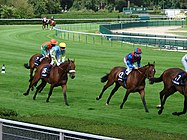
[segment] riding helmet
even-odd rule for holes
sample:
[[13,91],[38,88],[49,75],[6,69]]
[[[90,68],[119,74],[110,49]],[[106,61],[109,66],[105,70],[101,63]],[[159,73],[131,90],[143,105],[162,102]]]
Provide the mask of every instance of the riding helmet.
[[140,48],[136,48],[134,52],[137,54],[141,54],[142,52]]
[[51,41],[51,44],[58,44],[58,43],[55,39],[51,39],[50,43]]
[[59,47],[66,48],[66,43],[62,42],[58,45],[61,46]]

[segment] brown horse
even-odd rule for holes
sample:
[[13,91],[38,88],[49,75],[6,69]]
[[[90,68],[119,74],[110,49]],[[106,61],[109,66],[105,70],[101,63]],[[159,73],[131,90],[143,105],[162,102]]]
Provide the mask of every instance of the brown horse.
[[[161,106],[158,108],[160,108],[158,112],[159,116],[161,114],[164,108],[164,103],[165,105],[166,100],[169,96],[173,94],[177,91],[183,95],[184,97],[184,107],[182,112],[174,112],[171,114],[176,115],[178,116],[186,113],[187,111],[187,86],[179,86],[172,83],[172,79],[174,79],[180,71],[181,72],[185,72],[181,69],[177,68],[171,68],[166,70],[161,74],[162,75],[158,78],[154,78],[150,79],[152,81],[152,85],[155,81],[155,83],[163,81],[164,85],[164,87],[162,91],[160,93],[160,98]],[[187,85],[187,82],[185,82],[185,85]]]
[[[35,54],[32,56],[31,57],[29,61],[29,63],[24,64],[24,66],[26,69],[30,69],[30,80],[28,81],[31,81],[33,77],[33,75],[34,69],[38,66],[35,65],[35,61],[37,58],[38,57],[42,54]],[[49,57],[45,57],[41,62],[40,64],[49,64],[51,62],[51,58]]]
[[46,83],[48,83],[50,84],[50,88],[46,102],[49,102],[49,99],[52,94],[53,88],[61,85],[64,96],[65,104],[68,105],[66,93],[67,88],[68,74],[69,73],[71,79],[74,79],[75,77],[75,65],[74,61],[68,59],[68,61],[66,61],[58,66],[55,66],[51,68],[50,74],[48,78],[45,78],[41,77],[41,73],[43,69],[46,65],[47,64],[42,64],[37,67],[35,74],[31,82],[30,83],[29,88],[28,88],[26,93],[24,93],[24,95],[28,95],[30,91],[31,88],[41,79],[42,79],[42,83],[36,88],[36,91],[33,97],[34,101],[35,100],[37,93],[45,87]]
[[45,30],[47,26],[47,30],[48,28],[48,22],[50,21],[46,20],[48,21],[42,21],[42,29]]
[[52,30],[54,26],[55,28],[56,24],[56,21],[50,19],[48,24],[50,25],[50,30]]
[[96,98],[97,100],[101,99],[103,94],[106,89],[115,83],[115,86],[111,92],[109,97],[107,100],[106,105],[108,105],[110,101],[111,98],[114,94],[119,88],[121,86],[122,86],[127,89],[125,96],[121,105],[120,106],[121,110],[122,109],[124,104],[126,101],[128,97],[131,92],[139,92],[139,93],[141,96],[142,101],[146,112],[148,112],[148,109],[146,105],[145,96],[145,89],[144,91],[145,85],[145,79],[147,78],[149,79],[154,77],[155,71],[155,63],[153,64],[148,63],[148,64],[142,67],[137,70],[133,70],[128,76],[126,83],[126,87],[124,87],[124,83],[120,81],[118,81],[118,76],[121,71],[126,68],[118,66],[113,68],[112,69],[109,74],[107,74],[101,78],[101,82],[105,82],[107,81],[106,85],[103,87],[102,91],[98,97]]

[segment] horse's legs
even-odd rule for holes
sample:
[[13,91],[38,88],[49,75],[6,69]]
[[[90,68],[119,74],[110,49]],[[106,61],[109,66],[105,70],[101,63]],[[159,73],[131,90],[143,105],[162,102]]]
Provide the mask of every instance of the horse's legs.
[[36,96],[39,90],[40,92],[41,88],[43,89],[45,87],[46,83],[42,78],[42,82],[36,89],[36,91],[33,97],[33,100],[37,99],[36,98]]
[[46,102],[49,102],[49,99],[52,94],[53,89],[54,87],[55,86],[51,84],[50,89],[48,95],[48,99],[47,97]]
[[97,100],[101,99],[104,92],[107,88],[111,86],[114,82],[113,80],[109,81],[109,79],[106,84],[103,88],[102,91],[99,96],[96,97],[96,101]]
[[62,88],[62,89],[64,96],[65,105],[69,106],[67,99],[66,91],[67,89],[67,85],[66,84],[61,86]]
[[145,96],[145,92],[146,91],[143,90],[139,91],[141,98],[143,104],[146,112],[149,112],[146,104]]
[[120,85],[117,81],[116,84],[111,93],[110,94],[109,99],[108,97],[106,105],[108,105],[112,96],[113,96],[115,92],[119,89]]
[[[160,93],[160,98],[161,106],[158,112],[159,116],[161,114],[164,108],[165,103],[168,97],[177,91],[172,88],[169,89],[163,89]],[[164,99],[163,100],[163,98],[164,98]]]
[[34,83],[37,83],[39,79],[38,77],[34,77],[32,81],[31,81],[27,90],[23,95],[25,95],[25,96],[29,95],[30,89],[34,87],[32,86],[36,84]]
[[179,116],[186,113],[187,111],[187,95],[184,94],[184,104],[183,111],[181,112],[174,112],[171,114]]
[[125,96],[121,105],[120,104],[120,109],[122,109],[124,104],[126,101],[130,93],[131,92],[127,89]]
[[44,88],[46,86],[47,82],[43,82],[43,84],[39,91],[40,94],[41,92]]
[[30,68],[30,77],[29,82],[31,82],[33,78],[33,73],[34,69]]

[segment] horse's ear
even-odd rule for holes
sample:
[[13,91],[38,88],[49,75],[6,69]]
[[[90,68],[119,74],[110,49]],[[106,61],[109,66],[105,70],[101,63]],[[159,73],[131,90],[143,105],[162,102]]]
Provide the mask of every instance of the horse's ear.
[[153,63],[155,66],[155,61]]
[[150,62],[148,62],[148,65],[150,65]]
[[69,59],[68,57],[68,61],[71,61]]
[[75,61],[75,57],[73,61],[74,63]]

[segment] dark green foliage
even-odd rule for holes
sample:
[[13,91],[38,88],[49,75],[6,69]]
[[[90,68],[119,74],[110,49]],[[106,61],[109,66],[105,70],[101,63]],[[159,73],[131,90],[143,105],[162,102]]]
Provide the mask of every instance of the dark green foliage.
[[0,108],[0,116],[3,117],[12,117],[15,116],[13,117],[18,116],[18,113],[15,111],[11,109]]

